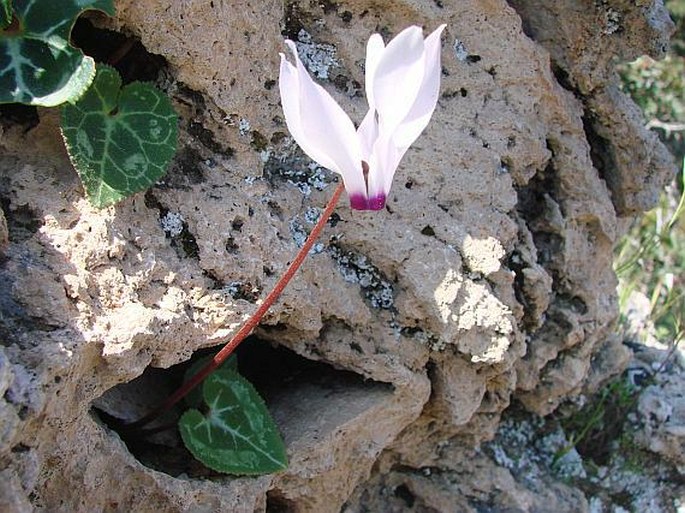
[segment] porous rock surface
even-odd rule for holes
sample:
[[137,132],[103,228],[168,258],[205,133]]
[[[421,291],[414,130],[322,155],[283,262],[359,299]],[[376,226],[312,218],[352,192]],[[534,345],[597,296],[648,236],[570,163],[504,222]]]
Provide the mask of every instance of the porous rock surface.
[[[99,212],[89,205],[60,144],[55,112],[41,110],[37,127],[4,120],[0,142],[0,191],[5,218],[0,218],[2,341],[0,352],[0,502],[8,511],[411,511],[415,500],[401,500],[404,489],[421,498],[421,511],[475,511],[476,504],[529,512],[542,500],[521,491],[505,469],[495,469],[472,451],[494,435],[501,414],[515,397],[534,413],[547,414],[564,400],[617,369],[627,357],[610,333],[616,314],[615,278],[611,268],[611,250],[628,215],[650,206],[672,169],[667,153],[654,136],[643,129],[636,107],[619,91],[612,62],[645,53],[660,57],[673,27],[660,1],[454,1],[382,3],[358,0],[328,2],[119,0],[116,17],[91,16],[93,25],[139,39],[146,49],[167,59],[156,83],[170,94],[180,115],[179,151],[168,175],[150,190]],[[91,407],[107,403],[107,390],[136,379],[149,367],[166,368],[189,359],[195,350],[217,345],[234,331],[283,271],[331,193],[334,176],[312,164],[289,139],[278,102],[278,58],[284,36],[296,40],[306,64],[358,123],[364,114],[363,59],[366,40],[375,31],[389,38],[411,23],[431,29],[444,22],[442,92],[432,123],[406,156],[396,176],[388,207],[382,212],[355,212],[342,202],[313,254],[258,330],[258,337],[301,358],[322,363],[316,375],[274,383],[266,399],[286,442],[291,466],[281,474],[254,478],[202,477],[152,469],[140,462]],[[444,469],[460,479],[440,479],[425,468]]]

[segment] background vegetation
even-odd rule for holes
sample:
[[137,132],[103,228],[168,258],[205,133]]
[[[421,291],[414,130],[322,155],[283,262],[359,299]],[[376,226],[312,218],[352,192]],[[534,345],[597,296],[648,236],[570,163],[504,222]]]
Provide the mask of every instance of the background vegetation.
[[676,158],[680,171],[662,193],[657,207],[635,222],[616,250],[615,266],[620,280],[619,290],[623,317],[627,318],[627,309],[635,307],[635,294],[641,294],[649,308],[649,319],[653,324],[655,337],[663,343],[674,345],[681,341],[685,333],[685,219],[683,200],[683,182],[685,170],[685,0],[665,0],[677,27],[669,55],[663,61],[655,61],[645,56],[620,68],[624,88],[642,108],[647,126],[657,131]]

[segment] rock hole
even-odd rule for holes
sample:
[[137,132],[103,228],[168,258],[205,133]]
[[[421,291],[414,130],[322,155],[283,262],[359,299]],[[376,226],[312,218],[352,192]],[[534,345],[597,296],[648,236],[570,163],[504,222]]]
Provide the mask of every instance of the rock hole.
[[71,34],[72,43],[81,49],[86,54],[92,57],[98,62],[106,63],[115,67],[120,74],[124,84],[136,81],[156,81],[160,71],[167,68],[167,61],[161,56],[152,54],[147,51],[140,41],[115,31],[96,27],[90,20],[80,17],[76,22]]
[[0,204],[5,214],[7,223],[8,235],[10,241],[16,243],[21,243],[30,239],[43,226],[44,222],[37,212],[30,208],[28,204],[18,205],[13,208],[8,199],[4,198],[0,198]]
[[294,502],[287,499],[279,492],[276,490],[271,490],[267,492],[266,508],[265,513],[295,513],[297,509]]
[[[553,220],[554,214],[549,208],[556,207],[563,217],[563,205],[556,200],[558,193],[558,186],[555,180],[555,171],[552,158],[545,169],[534,176],[526,186],[517,189],[517,210],[525,221],[533,236],[535,246],[538,250],[538,262],[545,267],[552,263],[554,258],[558,258],[559,252],[564,247],[564,240],[560,233],[560,227],[556,226],[557,221]],[[550,141],[548,146],[554,155],[554,143]]]
[[611,144],[598,133],[598,122],[593,114],[586,110],[582,118],[584,131],[590,148],[590,156],[593,164],[598,173],[599,177],[604,180],[608,187],[615,207],[617,206],[614,198],[621,197],[620,190],[620,180],[617,176],[616,170],[617,168]]
[[[273,133],[271,137],[270,142],[272,145],[278,145],[282,143],[288,136],[286,133],[279,131]],[[276,121],[277,116],[274,119],[274,123],[282,125],[282,121]]]
[[233,231],[241,232],[244,224],[244,220],[240,217],[236,217],[231,223],[231,227]]
[[429,225],[427,225],[421,230],[421,234],[428,236],[434,237],[435,236],[435,232],[433,228]]
[[26,133],[37,126],[40,121],[36,107],[27,105],[17,104],[2,104],[0,107],[0,126],[6,129],[12,126],[19,125],[22,129],[23,133]]
[[522,326],[530,333],[539,326],[539,320],[535,314],[534,300],[527,296],[528,288],[526,285],[524,270],[530,266],[524,260],[518,251],[514,251],[507,261],[507,267],[514,272],[514,281],[516,285],[514,290],[517,301],[524,307],[524,315],[521,321]]
[[395,488],[394,493],[395,497],[401,499],[405,504],[409,508],[413,507],[416,499],[415,495],[410,491],[406,484],[401,484]]
[[297,2],[293,1],[286,3],[284,10],[284,17],[281,24],[283,28],[281,34],[290,40],[297,41],[298,34],[304,27],[304,22],[309,21],[310,15],[303,12]]
[[342,221],[341,217],[338,213],[334,212],[330,217],[328,221],[328,225],[333,228],[337,226],[338,223]]
[[230,236],[226,241],[225,246],[226,252],[230,254],[234,254],[238,252],[239,250],[239,246],[235,241],[234,237]]
[[197,121],[192,120],[188,122],[187,129],[188,133],[197,139],[201,144],[212,152],[224,155],[228,157],[232,156],[233,150],[224,147],[224,146],[217,142],[212,131],[204,127],[202,123]]
[[578,296],[573,296],[566,294],[561,293],[556,296],[556,302],[559,306],[563,308],[571,311],[577,314],[584,315],[588,312],[588,308],[586,303]]
[[166,174],[161,180],[158,186],[162,188],[168,188],[185,190],[189,189],[194,185],[202,183],[206,180],[203,168],[203,163],[205,159],[197,150],[189,146],[186,146],[178,150]]
[[256,151],[261,152],[266,150],[268,146],[268,139],[258,131],[255,130],[250,133],[252,138],[250,144],[252,148]]
[[[253,335],[241,345],[237,352],[239,372],[254,385],[266,403],[288,447],[304,436],[314,444],[365,411],[392,397],[393,389],[390,385],[370,381],[352,372],[339,370],[327,364],[306,359],[283,347],[273,345]],[[193,458],[183,445],[175,423],[186,408],[181,404],[147,427],[151,428],[168,427],[168,429],[144,437],[126,432],[122,425],[139,418],[160,403],[182,383],[184,374],[190,365],[199,359],[218,351],[214,348],[197,351],[189,360],[166,369],[149,367],[137,379],[113,387],[92,403],[91,410],[100,421],[118,434],[129,450],[143,465],[175,477],[185,474],[192,478],[215,478],[221,476]],[[281,500],[277,490],[271,494],[273,511],[291,511],[277,508],[289,506]]]
[[17,453],[24,453],[29,451],[30,447],[22,443],[19,443],[11,448],[11,452],[16,454]]
[[553,74],[560,85],[567,90],[574,92],[578,96],[580,95],[572,83],[571,79],[567,71],[556,64],[552,62],[551,69]]

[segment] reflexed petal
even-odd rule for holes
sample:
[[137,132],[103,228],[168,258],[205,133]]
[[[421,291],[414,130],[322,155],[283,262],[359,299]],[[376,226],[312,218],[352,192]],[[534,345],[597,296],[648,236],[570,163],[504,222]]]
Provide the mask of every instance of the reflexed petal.
[[372,84],[366,86],[373,89],[372,97],[376,108],[379,114],[381,131],[393,131],[405,117],[414,103],[423,79],[424,69],[424,42],[421,27],[412,26],[399,33],[384,49],[372,77]]
[[373,78],[379,63],[385,47],[382,37],[378,34],[373,34],[369,39],[366,50],[365,71],[365,90],[368,104],[371,110],[375,109],[375,104],[373,87],[370,86],[373,84]]
[[310,158],[326,168],[333,169],[337,167],[334,161],[317,146],[315,142],[309,139],[306,135],[302,126],[299,87],[299,77],[296,68],[289,63],[282,53],[281,58],[279,85],[282,106],[289,131],[295,140],[302,149]]
[[367,113],[362,122],[357,130],[357,133],[360,141],[362,153],[362,159],[368,161],[373,150],[373,146],[379,134],[379,129],[377,119],[376,110],[370,109]]
[[441,48],[440,37],[445,25],[441,25],[425,39],[425,55],[424,59],[425,69],[422,82],[415,101],[406,117],[399,126],[394,135],[394,141],[400,147],[409,147],[418,137],[427,125],[433,113],[438,99],[441,75],[440,54]]
[[389,193],[394,175],[400,160],[405,150],[399,153],[392,141],[391,134],[385,134],[381,133],[379,137],[376,141],[369,162],[369,173],[367,178],[369,199],[376,198],[385,198]]
[[365,193],[366,189],[361,166],[361,147],[353,123],[328,92],[312,80],[297,54],[295,44],[291,41],[285,41],[295,56],[296,67],[292,66],[282,54],[279,86],[286,123],[293,137],[307,155],[321,165],[342,174],[348,194]]

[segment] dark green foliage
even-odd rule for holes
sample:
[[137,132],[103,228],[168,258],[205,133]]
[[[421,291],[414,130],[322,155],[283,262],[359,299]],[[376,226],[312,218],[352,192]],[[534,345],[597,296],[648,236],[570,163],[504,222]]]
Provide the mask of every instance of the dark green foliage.
[[[79,14],[88,9],[97,9],[114,15],[113,0],[13,0],[15,22],[0,34],[0,103],[20,103],[44,106],[54,106],[77,100],[90,85],[95,75],[95,61],[70,45],[69,39],[72,28]],[[0,23],[6,27],[12,20],[9,0],[2,0],[0,7]]]
[[260,475],[284,470],[287,466],[287,457],[285,447],[277,428],[260,396],[249,382],[228,366],[214,371],[202,384],[202,396],[205,403],[198,409],[189,409],[182,416],[179,422],[179,428],[183,441],[192,454],[206,466],[218,472],[241,475]]
[[90,200],[97,207],[104,207],[149,187],[165,173],[168,165],[176,150],[177,138],[177,116],[168,97],[150,84],[136,82],[121,88],[121,79],[115,69],[105,66],[98,66],[98,72],[92,85],[84,95],[73,105],[68,104],[63,107],[61,126],[66,145],[73,164],[80,176]]

